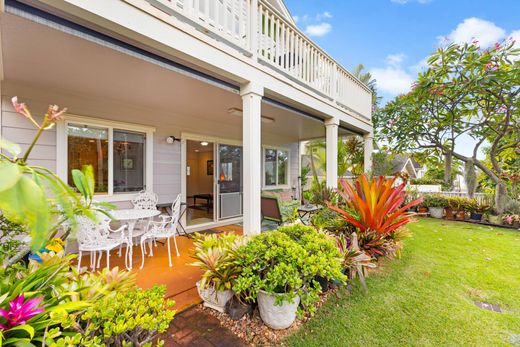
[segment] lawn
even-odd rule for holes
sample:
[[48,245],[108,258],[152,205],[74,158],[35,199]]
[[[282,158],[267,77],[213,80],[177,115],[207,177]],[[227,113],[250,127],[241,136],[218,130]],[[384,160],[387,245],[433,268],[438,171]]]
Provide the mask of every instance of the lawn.
[[[357,284],[351,296],[344,289],[336,296],[332,296],[316,315],[295,334],[287,339],[287,345],[294,346],[400,346],[406,345],[423,346],[486,346],[509,345],[508,339],[520,332],[520,232],[465,223],[430,219],[423,219],[409,226],[414,234],[413,239],[406,241],[403,257],[399,260],[385,261],[379,269],[367,279],[369,293],[364,295]],[[483,301],[500,305],[502,314],[484,310],[475,306],[473,301]]]

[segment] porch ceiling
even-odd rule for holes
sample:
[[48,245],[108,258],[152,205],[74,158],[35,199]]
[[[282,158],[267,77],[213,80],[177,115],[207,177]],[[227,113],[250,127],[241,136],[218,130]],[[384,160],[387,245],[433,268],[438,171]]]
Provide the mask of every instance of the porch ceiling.
[[[69,112],[87,116],[113,118],[151,125],[155,127],[235,139],[241,139],[241,118],[228,113],[229,108],[242,108],[241,97],[235,93],[112,49],[11,14],[1,14],[1,37],[4,79],[8,84],[23,85],[53,93],[53,99],[44,101],[60,103],[69,108]],[[276,144],[325,136],[325,129],[320,123],[272,105],[263,104],[262,115],[274,119],[274,123],[262,123],[262,135],[264,143]],[[90,114],[94,108],[78,107],[62,95],[74,95],[77,99],[83,97],[94,102],[99,106],[106,104],[117,104],[129,108],[146,110],[146,116],[129,120],[127,114],[116,115],[114,110],[103,115],[103,110]]]

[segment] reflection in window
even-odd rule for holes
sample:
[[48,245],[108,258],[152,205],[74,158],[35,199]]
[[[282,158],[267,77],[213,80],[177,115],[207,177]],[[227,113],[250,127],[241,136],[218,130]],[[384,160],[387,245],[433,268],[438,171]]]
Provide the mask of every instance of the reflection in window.
[[145,149],[146,135],[142,133],[114,129],[113,134],[113,171],[114,193],[121,192],[135,192],[145,189]]
[[276,150],[270,149],[266,149],[265,152],[265,185],[268,186],[272,185],[276,185]]
[[68,180],[71,186],[73,181],[71,173],[73,169],[81,169],[83,165],[92,165],[94,170],[95,180],[95,193],[108,193],[108,129],[74,124],[69,124],[67,128],[68,142]]
[[279,150],[277,153],[277,165],[278,180],[277,184],[280,185],[285,185],[289,182],[287,182],[288,170],[288,152],[283,150]]
[[264,168],[265,176],[264,180],[265,186],[288,185],[288,172],[289,152],[285,150],[265,149]]

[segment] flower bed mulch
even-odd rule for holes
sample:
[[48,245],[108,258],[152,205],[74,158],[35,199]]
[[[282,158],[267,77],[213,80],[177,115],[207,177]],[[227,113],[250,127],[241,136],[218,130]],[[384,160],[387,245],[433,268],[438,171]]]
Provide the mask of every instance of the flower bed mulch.
[[[296,331],[304,323],[312,317],[306,315],[301,319],[297,319],[290,328],[283,330],[275,330],[267,327],[262,321],[257,307],[251,315],[247,315],[238,320],[232,320],[227,314],[218,312],[212,309],[199,305],[196,309],[209,314],[217,318],[222,326],[228,329],[238,337],[252,346],[279,346],[283,345],[283,339]],[[316,304],[318,309],[320,308],[330,295],[336,295],[339,288],[335,287],[330,289],[325,293],[321,295],[319,302]]]

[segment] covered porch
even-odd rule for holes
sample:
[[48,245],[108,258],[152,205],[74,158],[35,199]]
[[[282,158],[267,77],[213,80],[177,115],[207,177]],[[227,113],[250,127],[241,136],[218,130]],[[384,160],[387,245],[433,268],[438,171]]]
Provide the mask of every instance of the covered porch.
[[[190,62],[160,55],[79,26],[67,26],[65,22],[41,21],[5,13],[1,23],[2,65],[0,130],[3,138],[27,147],[35,131],[30,122],[13,111],[10,100],[13,96],[26,103],[35,114],[42,114],[50,103],[69,108],[65,120],[43,135],[29,157],[29,162],[53,170],[66,182],[71,183],[69,172],[86,164],[94,165],[96,176],[96,200],[114,203],[119,209],[132,208],[131,200],[140,190],[149,190],[158,194],[159,204],[170,204],[179,195],[189,211],[182,216],[181,224],[189,232],[208,230],[229,231],[252,235],[261,232],[261,191],[266,190],[286,191],[294,199],[299,200],[300,141],[327,137],[327,184],[333,188],[337,183],[337,140],[339,135],[354,133],[355,129],[335,118],[328,118],[314,114],[310,107],[294,103],[290,97],[272,94],[259,80],[243,81],[208,72],[200,66],[196,68]],[[179,309],[198,300],[194,285],[200,274],[197,269],[187,266],[191,240],[186,237],[178,237],[180,257],[173,256],[173,266],[168,268],[166,247],[159,246],[154,256],[147,258],[143,271],[134,266],[139,285],[146,288],[158,283],[167,285],[167,295],[176,298]],[[203,143],[213,144],[213,159],[202,159],[197,172],[210,183],[203,190],[191,189],[195,166],[190,160],[196,152],[201,154]],[[238,148],[239,158],[223,160],[219,145]],[[111,257],[111,266],[124,266],[124,261],[115,255]],[[192,223],[202,212],[206,213],[202,223]],[[140,253],[136,251],[133,258],[134,265],[140,261]],[[223,190],[223,182],[235,189],[230,192]],[[200,210],[199,203],[204,196],[208,199]],[[233,194],[235,200],[224,199],[227,193]]]

